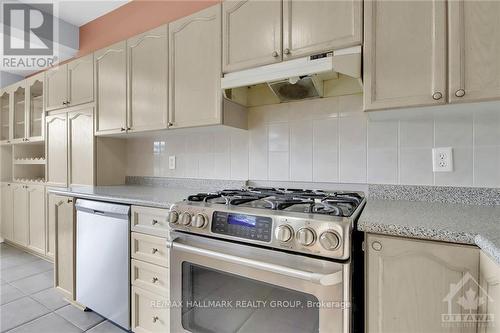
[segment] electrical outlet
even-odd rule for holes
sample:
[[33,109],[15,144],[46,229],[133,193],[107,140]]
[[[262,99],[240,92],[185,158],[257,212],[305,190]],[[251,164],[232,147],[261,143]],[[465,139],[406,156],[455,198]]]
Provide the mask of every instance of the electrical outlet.
[[173,156],[169,156],[169,169],[171,170],[175,170],[176,166],[176,157],[174,154]]
[[433,172],[453,172],[453,149],[450,147],[444,147],[440,148],[432,148],[433,158]]

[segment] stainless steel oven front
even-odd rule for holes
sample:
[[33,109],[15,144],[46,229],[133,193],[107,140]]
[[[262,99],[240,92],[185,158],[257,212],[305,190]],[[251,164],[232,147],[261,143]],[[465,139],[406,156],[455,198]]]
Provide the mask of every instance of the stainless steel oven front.
[[170,275],[171,305],[170,310],[171,332],[214,333],[319,332],[338,333],[350,333],[351,310],[350,297],[350,264],[336,262],[275,250],[270,250],[255,246],[175,232],[168,244],[170,248]]

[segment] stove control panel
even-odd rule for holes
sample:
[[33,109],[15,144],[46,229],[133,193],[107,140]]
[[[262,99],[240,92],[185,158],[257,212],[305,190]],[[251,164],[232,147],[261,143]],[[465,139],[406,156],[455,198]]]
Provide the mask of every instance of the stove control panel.
[[227,212],[215,211],[213,214],[211,230],[214,233],[259,241],[270,242],[272,235],[272,218],[268,217],[231,213]]

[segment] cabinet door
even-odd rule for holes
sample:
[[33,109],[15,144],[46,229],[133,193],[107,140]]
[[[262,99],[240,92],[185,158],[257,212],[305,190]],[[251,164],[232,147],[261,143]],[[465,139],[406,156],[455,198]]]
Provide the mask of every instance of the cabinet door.
[[79,58],[67,64],[68,71],[68,101],[69,105],[74,106],[91,102],[94,100],[94,73],[93,69],[94,59],[93,54],[89,54],[89,55]]
[[10,91],[7,89],[3,90],[0,90],[0,143],[8,143],[12,137],[10,130],[12,128],[11,123],[11,107],[10,103],[11,99]]
[[27,246],[29,233],[28,226],[28,198],[27,196],[26,185],[14,184],[12,185],[13,197],[13,241],[23,246]]
[[128,130],[134,132],[139,131],[163,129],[167,128],[168,106],[168,89],[167,85],[168,79],[168,26],[165,25],[140,35],[133,37],[127,41],[128,58],[129,92],[129,107]]
[[169,24],[169,57],[170,61],[169,84],[170,93],[169,120],[174,128],[209,125],[221,123],[222,92],[220,88],[221,70],[221,5],[216,5]]
[[55,195],[56,194],[47,194],[47,211],[46,242],[46,255],[53,259],[55,258],[56,236],[56,224],[57,214],[60,208],[68,199],[67,197]]
[[283,58],[287,59],[301,57],[313,54],[361,44],[362,34],[362,1],[358,0],[338,0],[334,1],[314,0],[310,1],[298,0],[283,0]]
[[493,320],[478,326],[478,333],[498,333],[498,328],[500,317],[500,265],[488,257],[485,253],[481,251],[480,258],[480,284],[482,289],[481,291],[485,294],[480,295],[485,302],[480,307],[480,314],[487,316]]
[[118,133],[126,130],[127,101],[126,72],[126,42],[122,41],[104,49],[95,52],[95,58],[94,63],[96,82],[96,134],[98,135]]
[[74,231],[75,229],[74,206],[72,198],[62,198],[62,200],[58,201],[59,205],[56,205],[54,214],[55,218],[55,238],[56,242],[55,251],[55,283],[56,289],[60,291],[68,300],[75,300],[75,238]]
[[364,109],[368,110],[442,104],[446,103],[446,2],[438,0],[426,1],[391,1],[375,0],[364,2],[365,12],[364,75]]
[[497,52],[500,47],[500,1],[468,1],[458,0],[448,2],[449,8],[449,97],[450,102],[480,101],[500,98],[500,59]]
[[47,183],[54,186],[67,186],[67,168],[68,164],[67,155],[68,154],[67,147],[67,118],[66,114],[55,115],[46,117],[46,147],[47,163],[46,165]]
[[42,73],[27,79],[27,84],[26,84],[28,92],[27,121],[28,141],[43,141],[44,135],[44,104],[43,100],[44,96],[44,74]]
[[41,254],[45,254],[45,236],[46,232],[45,223],[45,190],[44,186],[37,186],[31,185],[27,186],[28,208],[29,234],[29,240],[28,247],[33,250]]
[[76,185],[94,185],[95,158],[94,129],[93,114],[94,108],[91,107],[68,113],[68,143],[69,147],[68,152],[68,169],[69,183],[71,186]]
[[16,143],[25,141],[27,136],[26,125],[27,127],[26,119],[27,121],[26,102],[27,99],[26,94],[26,81],[23,81],[13,87],[12,94],[13,103],[12,106],[13,128],[13,139],[12,141]]
[[66,107],[68,95],[67,90],[68,85],[67,78],[67,65],[62,65],[51,69],[47,71],[45,75],[46,87],[46,96],[45,100],[46,106],[46,111],[49,111],[64,108]]
[[473,247],[433,242],[372,235],[368,235],[366,239],[366,272],[365,279],[367,288],[366,292],[367,332],[373,333],[400,332],[410,333],[415,332],[475,332],[475,327],[465,327],[457,329],[447,326],[447,322],[443,320],[443,315],[452,314],[465,314],[470,312],[459,305],[466,293],[470,288],[477,293],[478,289],[479,250]]
[[264,1],[258,0],[228,0],[223,2],[222,6],[223,16],[223,68],[224,72],[228,72],[279,62],[282,60],[281,44],[282,22],[282,0],[276,0]]
[[1,186],[1,214],[0,214],[2,230],[2,237],[8,240],[13,240],[13,197],[12,184],[8,183],[3,183]]

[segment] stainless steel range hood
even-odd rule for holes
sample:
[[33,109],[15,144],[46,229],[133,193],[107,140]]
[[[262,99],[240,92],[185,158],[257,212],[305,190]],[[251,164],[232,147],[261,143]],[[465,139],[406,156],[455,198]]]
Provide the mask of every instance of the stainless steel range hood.
[[361,79],[361,46],[353,47],[291,60],[255,68],[225,74],[222,79],[221,86],[224,91],[236,88],[248,87],[265,83],[279,99],[281,102],[285,102],[310,98],[323,97],[323,82],[339,74],[342,74],[357,79]]

